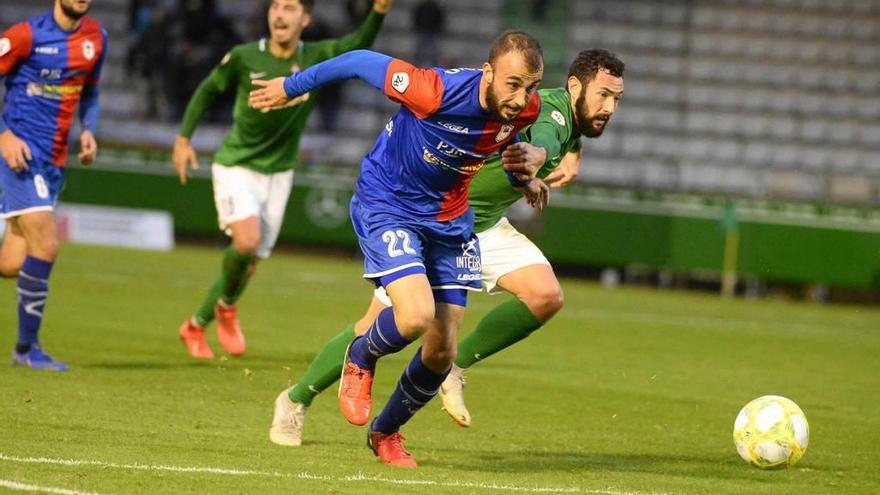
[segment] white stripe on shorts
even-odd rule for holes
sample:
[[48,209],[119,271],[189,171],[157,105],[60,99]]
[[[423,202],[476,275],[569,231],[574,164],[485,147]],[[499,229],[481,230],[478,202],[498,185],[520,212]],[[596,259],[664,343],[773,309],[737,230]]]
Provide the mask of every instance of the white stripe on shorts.
[[380,272],[374,273],[364,273],[362,278],[375,278],[382,277],[386,275],[400,271],[404,269],[416,266],[420,266],[424,268],[424,264],[419,262],[413,262]]

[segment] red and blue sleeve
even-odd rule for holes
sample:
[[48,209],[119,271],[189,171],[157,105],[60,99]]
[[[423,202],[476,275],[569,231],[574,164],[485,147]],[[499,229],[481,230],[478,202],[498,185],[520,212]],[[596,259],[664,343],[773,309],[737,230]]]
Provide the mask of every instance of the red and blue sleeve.
[[12,71],[24,60],[28,58],[32,49],[33,41],[33,33],[29,23],[23,22],[14,25],[6,31],[0,36],[0,76],[8,75]]
[[[0,36],[0,78],[7,75],[11,72],[23,61],[29,57],[33,43],[33,33],[29,24],[24,22],[13,25]],[[6,131],[7,127],[4,119],[0,115],[0,132]]]
[[438,111],[442,103],[444,88],[443,82],[439,74],[432,69],[418,68],[404,61],[394,58],[389,65],[385,77],[384,93],[392,100],[400,103],[413,112],[418,118],[423,119],[432,115]]
[[357,78],[366,82],[384,93],[391,99],[404,105],[420,118],[424,118],[436,112],[442,102],[443,86],[440,76],[434,70],[417,68],[405,62],[380,53],[367,50],[355,50],[315,65],[305,70],[287,77],[284,82],[284,89],[287,95],[292,98],[332,82]]
[[87,130],[93,133],[96,133],[98,119],[100,111],[99,102],[99,90],[98,85],[107,50],[107,36],[106,32],[102,30],[102,38],[101,53],[99,58],[92,71],[87,78],[81,94],[79,114],[83,130]]

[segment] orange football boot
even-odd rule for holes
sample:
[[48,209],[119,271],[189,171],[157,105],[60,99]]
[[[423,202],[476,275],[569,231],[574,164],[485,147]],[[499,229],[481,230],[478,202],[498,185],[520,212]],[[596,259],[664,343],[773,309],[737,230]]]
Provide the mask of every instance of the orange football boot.
[[401,433],[397,432],[389,434],[373,431],[371,429],[368,433],[368,445],[377,457],[378,456],[382,463],[396,467],[413,469],[417,467],[417,462],[413,457],[405,448],[403,442],[405,439]]
[[373,370],[362,368],[350,360],[349,352],[351,344],[346,350],[338,394],[339,407],[346,419],[352,424],[358,426],[365,425],[370,417],[372,405],[371,392],[374,375]]
[[218,302],[215,306],[214,310],[217,323],[217,333],[218,339],[222,347],[230,354],[234,356],[242,355],[245,352],[246,344],[237,315],[237,308],[234,306],[224,306]]
[[179,335],[181,339],[185,344],[191,356],[201,359],[210,359],[214,358],[214,354],[207,342],[205,338],[205,328],[196,326],[192,321],[190,317],[179,327]]

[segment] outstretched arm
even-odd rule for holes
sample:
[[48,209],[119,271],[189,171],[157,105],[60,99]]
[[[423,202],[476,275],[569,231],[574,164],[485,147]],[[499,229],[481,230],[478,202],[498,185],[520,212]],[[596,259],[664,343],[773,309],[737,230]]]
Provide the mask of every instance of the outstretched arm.
[[380,90],[384,89],[385,75],[392,60],[390,56],[367,50],[354,50],[312,66],[304,71],[295,73],[283,78],[276,78],[268,81],[254,80],[253,84],[260,87],[250,93],[249,102],[250,106],[257,109],[265,109],[283,106],[296,97],[327,84],[348,79],[360,79]]
[[420,118],[425,118],[433,114],[441,107],[444,91],[444,85],[441,77],[436,70],[418,68],[404,61],[376,52],[365,50],[355,50],[310,67],[304,71],[284,78],[277,78],[270,81],[252,81],[261,88],[250,92],[249,104],[256,109],[274,108],[284,106],[293,98],[326,84],[342,80],[357,78],[366,82],[382,92],[390,99],[403,105]]

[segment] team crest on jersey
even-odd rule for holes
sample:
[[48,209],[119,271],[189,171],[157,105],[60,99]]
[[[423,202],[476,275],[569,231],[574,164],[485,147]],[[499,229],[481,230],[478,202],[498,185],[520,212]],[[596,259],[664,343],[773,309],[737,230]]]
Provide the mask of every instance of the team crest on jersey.
[[404,93],[408,88],[410,83],[409,76],[406,72],[397,72],[392,75],[391,85],[396,91],[400,93]]
[[0,57],[1,57],[7,54],[11,49],[11,41],[7,38],[3,37],[5,38],[0,38]]
[[84,57],[87,61],[91,61],[95,55],[95,47],[92,41],[87,40],[82,43],[82,52]]
[[497,143],[504,140],[509,137],[515,128],[515,126],[511,124],[503,124],[495,139]]
[[228,63],[231,58],[231,52],[227,52],[222,59],[220,63],[220,65],[224,65]]
[[566,126],[566,122],[564,116],[558,110],[554,110],[551,114],[551,116],[555,122],[559,124],[561,126]]

